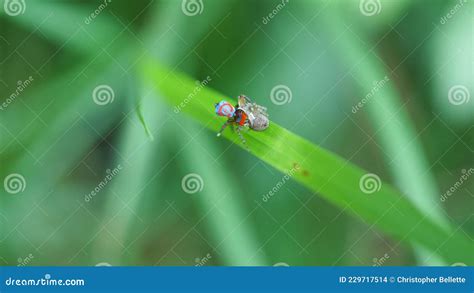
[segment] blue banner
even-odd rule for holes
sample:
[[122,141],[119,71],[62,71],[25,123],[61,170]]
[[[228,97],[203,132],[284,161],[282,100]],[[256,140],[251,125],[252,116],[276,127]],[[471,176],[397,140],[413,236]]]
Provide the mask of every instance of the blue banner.
[[68,291],[85,292],[102,292],[106,291],[123,292],[141,292],[145,291],[168,292],[323,292],[474,292],[474,267],[107,267],[0,267],[0,292],[17,292],[21,291],[36,292]]

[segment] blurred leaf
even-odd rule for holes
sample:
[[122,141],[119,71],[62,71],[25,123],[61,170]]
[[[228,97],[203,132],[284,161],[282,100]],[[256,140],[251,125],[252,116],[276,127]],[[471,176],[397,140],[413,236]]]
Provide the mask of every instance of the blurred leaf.
[[[243,193],[241,189],[226,171],[233,166],[219,164],[219,162],[210,163],[214,155],[219,153],[217,147],[203,135],[196,135],[190,139],[181,134],[181,145],[187,144],[192,140],[193,146],[183,153],[190,166],[204,179],[203,191],[195,195],[203,216],[203,220],[207,222],[209,234],[218,248],[223,265],[242,266],[256,266],[269,265],[262,254],[249,217],[254,212],[244,206],[239,194]],[[179,129],[175,131],[184,131],[195,134],[204,130],[193,123],[183,123],[184,129]]]
[[[121,33],[122,29],[120,25],[109,17],[104,15],[100,15],[87,24],[86,18],[90,16],[101,2],[95,2],[97,6],[89,8],[84,6],[78,5],[71,6],[71,4],[63,3],[56,1],[27,1],[28,8],[21,17],[9,17],[4,14],[0,14],[1,17],[5,16],[10,20],[29,29],[33,29],[38,30],[42,33],[53,43],[57,42],[61,45],[61,49],[65,48],[72,50],[77,53],[91,52],[95,52],[99,55],[111,46],[117,49],[121,47],[122,43],[116,41],[117,39],[127,35]],[[112,1],[109,8],[113,6]]]
[[[469,1],[456,10],[454,1],[449,8],[456,12],[452,17],[438,25],[429,49],[431,66],[433,72],[425,83],[433,81],[433,103],[437,111],[455,127],[468,127],[473,125],[474,119],[474,72],[473,68],[474,60],[472,38],[473,40],[473,26],[472,12],[474,9],[474,1]],[[450,11],[444,11],[446,14]]]
[[[361,95],[365,97],[370,93],[370,99],[356,113],[366,110],[373,125],[376,130],[376,136],[380,143],[385,156],[386,163],[393,176],[398,187],[413,203],[416,207],[435,223],[441,226],[449,226],[444,216],[438,196],[440,193],[436,185],[436,181],[431,172],[422,147],[418,139],[419,135],[412,124],[402,99],[395,86],[396,81],[391,79],[395,78],[386,69],[380,58],[369,46],[363,33],[358,33],[357,37],[353,31],[347,31],[342,18],[336,12],[326,18],[328,26],[333,30],[333,35],[338,35],[337,47],[342,58],[350,68],[349,72],[359,84]],[[424,262],[429,255],[423,254],[419,261]],[[433,255],[429,258],[433,264],[440,264],[433,260]],[[358,101],[354,101],[354,105],[360,104],[362,98]]]
[[[138,238],[131,239],[129,235],[140,235],[144,229],[135,234],[131,231],[136,221],[141,221],[142,217],[138,207],[143,199],[145,187],[149,184],[151,174],[155,173],[154,165],[147,164],[157,151],[157,141],[151,141],[147,133],[142,130],[138,118],[132,110],[124,123],[124,129],[121,135],[121,139],[116,151],[120,156],[116,157],[113,167],[122,166],[120,173],[114,178],[106,197],[105,210],[100,217],[104,224],[100,227],[98,236],[94,243],[94,258],[96,262],[109,262],[115,265],[126,265],[124,253],[128,251],[127,247]],[[157,102],[149,97],[142,100],[143,106],[152,132],[160,123],[161,116],[159,111]],[[131,95],[141,96],[141,92],[136,92],[132,90]]]

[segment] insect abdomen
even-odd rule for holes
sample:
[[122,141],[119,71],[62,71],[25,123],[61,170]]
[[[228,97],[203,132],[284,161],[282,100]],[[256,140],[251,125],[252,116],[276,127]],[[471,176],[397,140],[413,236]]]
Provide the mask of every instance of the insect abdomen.
[[262,131],[268,128],[269,124],[269,120],[266,116],[260,115],[256,117],[253,119],[252,128],[253,130],[258,131]]

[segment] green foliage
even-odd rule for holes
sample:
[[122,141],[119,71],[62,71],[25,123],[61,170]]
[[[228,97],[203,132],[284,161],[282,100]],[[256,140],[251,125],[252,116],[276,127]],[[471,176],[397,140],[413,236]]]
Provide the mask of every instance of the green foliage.
[[[388,252],[391,264],[437,264],[437,255],[447,264],[460,263],[473,264],[472,178],[442,205],[438,197],[455,183],[462,171],[472,167],[472,103],[454,107],[445,98],[450,87],[461,83],[472,89],[469,67],[469,33],[470,7],[463,7],[446,25],[430,27],[457,3],[448,1],[430,1],[429,5],[407,1],[383,1],[380,13],[369,18],[361,13],[358,1],[292,1],[265,25],[261,18],[274,10],[279,1],[208,0],[202,14],[192,17],[183,14],[180,1],[165,0],[144,2],[112,2],[87,24],[84,20],[98,8],[96,2],[27,1],[26,13],[16,17],[0,13],[0,104],[14,91],[18,81],[32,76],[35,80],[0,115],[0,180],[13,172],[24,175],[27,185],[23,193],[12,196],[0,189],[0,264],[17,265],[17,260],[31,253],[36,257],[31,265],[93,265],[102,261],[117,265],[196,265],[195,259],[211,254],[213,265],[271,265],[281,261],[293,265],[373,265],[372,260]],[[246,151],[235,133],[227,128],[222,139],[215,136],[225,119],[214,114],[214,103],[244,93],[270,109],[271,127],[263,132],[245,131],[250,151]],[[293,101],[281,107],[266,100],[273,86],[285,83],[293,92]],[[90,98],[95,86],[107,83],[115,92],[115,102],[100,107]],[[204,179],[204,188],[197,194],[186,194],[181,187],[184,175],[196,172]],[[350,108],[372,90],[373,82],[386,76],[391,80],[354,116]],[[360,190],[360,179],[369,171],[384,179],[378,191],[369,195]],[[111,169],[120,164],[124,169],[90,202],[83,201]],[[211,75],[213,81],[203,89],[195,83]]]
[[[403,240],[413,241],[433,251],[437,250],[447,261],[454,262],[458,259],[468,259],[472,262],[473,258],[469,251],[473,244],[471,240],[460,233],[444,229],[425,216],[412,204],[389,185],[385,183],[381,184],[379,191],[372,195],[366,194],[359,186],[361,178],[368,173],[349,162],[317,146],[272,122],[270,126],[265,132],[246,132],[250,152],[262,160],[284,173],[289,174],[296,180],[341,208],[349,208],[356,216],[360,217],[368,223],[378,227],[387,233],[398,237]],[[217,101],[224,100],[236,101],[209,88],[203,88],[197,91],[195,80],[165,68],[152,59],[147,59],[143,64],[143,78],[148,80],[167,101],[171,106],[191,116],[203,126],[216,132],[223,121],[215,116],[212,105]],[[223,136],[246,149],[235,135],[227,131]],[[463,246],[465,249],[455,249]]]

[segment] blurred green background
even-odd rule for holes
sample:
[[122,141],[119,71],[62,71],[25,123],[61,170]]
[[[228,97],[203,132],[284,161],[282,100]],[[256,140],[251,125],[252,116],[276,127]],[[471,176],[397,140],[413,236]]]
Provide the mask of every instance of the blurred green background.
[[[473,239],[474,231],[474,178],[470,178],[474,164],[473,1],[418,0],[276,1],[227,0],[165,1],[2,1],[0,16],[0,161],[0,265],[293,265],[453,265],[405,239],[393,238],[351,212],[351,207],[338,208],[299,184],[289,179],[268,202],[262,199],[285,175],[241,148],[216,135],[173,108],[142,80],[140,65],[149,55],[172,70],[183,72],[199,82],[210,80],[205,86],[232,97],[245,94],[267,107],[272,121],[382,178],[399,190],[429,218],[441,225],[451,224],[456,232]],[[288,89],[283,101],[276,101],[271,92],[283,85]],[[400,225],[417,225],[404,221],[400,211]],[[453,193],[443,199],[443,195],[455,186]]]

